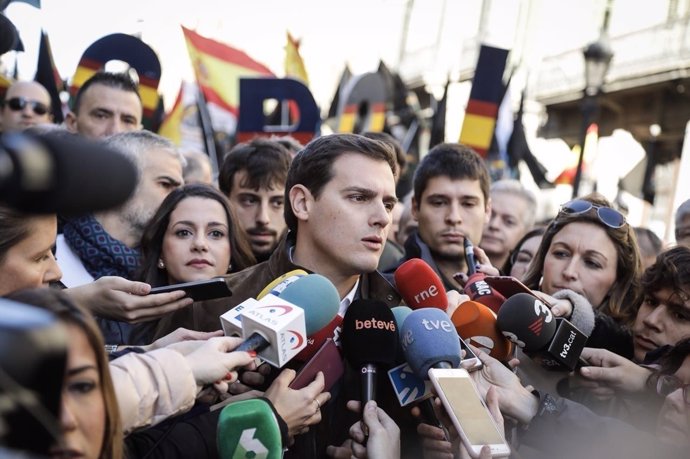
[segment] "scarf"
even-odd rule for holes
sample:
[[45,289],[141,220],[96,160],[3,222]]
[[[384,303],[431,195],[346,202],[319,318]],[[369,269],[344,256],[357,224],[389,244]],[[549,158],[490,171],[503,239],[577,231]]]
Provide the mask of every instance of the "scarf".
[[[92,215],[82,217],[70,220],[64,224],[63,233],[68,244],[79,257],[88,273],[96,279],[105,276],[116,276],[131,279],[139,266],[141,257],[139,250],[130,248],[120,241],[112,237]],[[100,317],[94,317],[102,333],[106,344],[130,344],[130,337],[133,326],[128,323]]]

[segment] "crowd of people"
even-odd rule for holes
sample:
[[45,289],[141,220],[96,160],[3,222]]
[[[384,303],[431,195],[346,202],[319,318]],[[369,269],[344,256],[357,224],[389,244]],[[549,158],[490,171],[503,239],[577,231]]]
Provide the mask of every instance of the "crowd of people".
[[[485,349],[471,347],[483,365],[469,375],[515,457],[681,458],[690,448],[690,200],[676,211],[676,245],[665,248],[651,230],[632,227],[624,214],[598,193],[563,202],[557,214],[540,223],[535,220],[538,197],[515,179],[492,182],[484,160],[471,148],[455,143],[436,144],[416,166],[410,195],[396,196],[396,184],[406,166],[404,153],[394,137],[380,133],[324,135],[300,146],[293,139],[259,138],[237,145],[225,154],[214,178],[208,156],[199,152],[182,152],[162,136],[142,129],[143,108],[136,83],[126,74],[98,72],[80,88],[63,125],[52,125],[49,93],[36,82],[15,82],[7,91],[0,116],[3,133],[20,132],[31,138],[70,137],[100,142],[108,153],[128,157],[138,174],[132,195],[119,206],[86,214],[31,214],[0,203],[0,296],[50,311],[67,332],[68,342],[57,435],[46,456],[99,458],[218,457],[223,435],[218,429],[221,408],[258,397],[270,406],[280,430],[283,457],[434,458],[471,457],[440,399],[432,397],[434,410],[443,428],[409,406],[401,406],[387,377],[378,376],[375,399],[363,403],[358,370],[343,360],[344,372],[330,388],[322,371],[302,388],[290,387],[303,362],[295,360],[278,369],[257,358],[256,351],[236,351],[243,339],[223,335],[219,317],[230,309],[260,295],[271,282],[298,269],[326,277],[339,296],[338,317],[342,320],[353,301],[374,300],[392,309],[405,303],[394,273],[407,261],[420,258],[436,273],[446,291],[446,304],[434,305],[451,315],[471,299],[466,287],[473,272],[518,278],[556,317],[567,320],[588,337],[576,370],[549,371],[517,346],[511,358],[499,361]],[[152,294],[152,288],[221,277],[233,294],[196,302],[182,290]],[[466,258],[467,241],[472,243],[476,262]],[[329,336],[339,345],[339,327],[331,327]],[[487,446],[478,457],[493,457]],[[401,355],[396,346],[386,352]]]

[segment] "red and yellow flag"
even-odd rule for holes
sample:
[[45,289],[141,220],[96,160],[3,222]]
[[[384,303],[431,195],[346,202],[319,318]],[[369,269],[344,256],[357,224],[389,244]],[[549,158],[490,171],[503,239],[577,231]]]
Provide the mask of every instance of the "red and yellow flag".
[[302,58],[299,51],[300,44],[300,40],[295,39],[288,30],[287,35],[287,43],[285,48],[286,52],[285,61],[285,76],[294,78],[301,81],[307,86],[309,86],[309,78]]
[[191,61],[195,72],[196,78],[207,102],[213,103],[237,116],[239,103],[239,81],[240,77],[265,76],[273,76],[272,72],[265,66],[249,57],[246,53],[214,40],[204,37],[189,29],[182,27]]
[[178,93],[177,97],[173,106],[164,119],[158,132],[162,136],[167,138],[173,142],[177,146],[181,145],[182,135],[181,130],[181,126],[184,114],[183,100],[184,82],[183,82]]

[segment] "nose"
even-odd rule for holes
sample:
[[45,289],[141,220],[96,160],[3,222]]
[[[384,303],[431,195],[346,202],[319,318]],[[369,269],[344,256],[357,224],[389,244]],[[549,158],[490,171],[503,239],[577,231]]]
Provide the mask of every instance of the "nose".
[[256,214],[255,219],[257,226],[266,226],[270,223],[270,219],[268,211],[269,203],[262,200],[258,206]]
[[462,223],[462,218],[460,210],[460,204],[454,202],[450,204],[448,211],[446,215],[446,223],[450,225],[458,224]]
[[562,271],[563,278],[570,281],[577,280],[578,276],[577,268],[575,258],[571,257],[568,260]]
[[48,267],[44,275],[43,283],[48,283],[58,281],[62,278],[62,273],[60,268],[57,262],[52,253],[50,255],[50,259],[48,263]]
[[192,251],[201,251],[203,252],[208,250],[208,242],[206,236],[203,232],[198,232],[195,236],[192,241]]
[[377,202],[374,207],[374,211],[372,215],[371,224],[374,226],[378,226],[384,228],[391,225],[392,221],[392,213],[387,210],[386,203],[382,202]]
[[499,219],[495,212],[492,212],[488,223],[487,228],[493,230],[497,230],[498,228],[498,221]]
[[69,396],[65,395],[63,391],[61,406],[60,415],[60,423],[61,427],[64,432],[68,432],[76,429],[77,425],[76,419],[73,414],[70,405]]
[[664,328],[663,325],[666,314],[666,307],[664,304],[660,304],[653,308],[650,312],[644,319],[643,322],[647,327],[657,332],[661,332]]

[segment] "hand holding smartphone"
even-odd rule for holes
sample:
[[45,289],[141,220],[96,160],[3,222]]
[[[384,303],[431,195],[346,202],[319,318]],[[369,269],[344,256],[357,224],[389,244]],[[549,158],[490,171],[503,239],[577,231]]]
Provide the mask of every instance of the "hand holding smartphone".
[[457,431],[463,444],[472,458],[478,458],[483,445],[489,445],[492,457],[507,457],[510,453],[510,449],[496,423],[495,423],[467,371],[463,369],[429,369],[429,377],[434,387]]
[[149,294],[164,293],[180,290],[184,290],[189,298],[193,298],[194,302],[226,297],[230,297],[232,293],[227,284],[224,278],[214,278],[205,280],[176,284],[152,288]]

